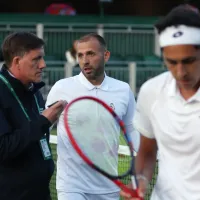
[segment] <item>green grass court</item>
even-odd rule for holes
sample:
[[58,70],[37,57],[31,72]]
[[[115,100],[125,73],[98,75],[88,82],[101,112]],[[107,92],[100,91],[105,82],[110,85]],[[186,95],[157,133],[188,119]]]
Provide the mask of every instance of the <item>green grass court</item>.
[[[56,170],[55,170],[54,174],[51,180],[50,188],[51,190],[52,200],[57,200],[56,183]],[[155,176],[149,186],[149,189],[147,194],[145,198],[145,200],[149,200],[150,198],[150,196],[151,192],[156,180],[156,176],[158,168],[156,168],[155,172]],[[118,169],[123,171],[123,169],[124,168],[127,168],[128,162],[128,160],[125,155],[120,155],[119,158],[119,162],[122,162],[123,164],[124,165],[119,165],[123,168],[121,169]],[[54,162],[55,160],[55,166],[56,164],[57,157],[56,152],[56,144],[51,144],[52,151]],[[125,182],[123,183],[128,184],[130,181],[130,177],[128,177],[122,181]],[[51,132],[52,135],[56,135],[56,131],[54,128]],[[120,144],[122,145],[125,143],[121,140]]]

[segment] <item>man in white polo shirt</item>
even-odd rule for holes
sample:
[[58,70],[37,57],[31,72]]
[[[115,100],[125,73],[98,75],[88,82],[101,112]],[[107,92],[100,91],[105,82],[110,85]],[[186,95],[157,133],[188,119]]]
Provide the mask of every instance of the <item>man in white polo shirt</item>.
[[[113,108],[120,118],[124,121],[128,134],[132,135],[134,142],[135,149],[137,150],[139,145],[139,136],[138,132],[134,131],[132,122],[135,108],[135,102],[133,94],[128,84],[124,82],[117,80],[107,76],[104,71],[105,63],[108,61],[110,54],[106,47],[106,43],[102,37],[94,33],[94,34],[85,35],[77,42],[77,54],[81,72],[79,75],[58,81],[52,88],[48,96],[46,105],[48,105],[58,100],[62,99],[69,102],[78,97],[87,95],[96,97],[104,101]],[[63,114],[59,119],[57,131],[58,139],[57,154],[58,152],[57,171],[57,182],[58,200],[119,200],[119,188],[113,184],[110,180],[97,173],[85,164],[83,160],[78,156],[69,141],[64,127],[63,118]]]
[[[163,19],[159,21],[156,25],[159,35],[159,41],[163,56],[164,61],[169,71],[147,81],[140,89],[134,121],[134,126],[141,134],[141,142],[136,162],[138,176],[139,188],[140,193],[144,195],[148,184],[152,177],[156,161],[157,150],[159,150],[159,172],[156,184],[151,197],[152,200],[200,200],[200,14],[188,6],[183,5],[174,9]],[[135,199],[133,198],[125,198],[128,199]]]

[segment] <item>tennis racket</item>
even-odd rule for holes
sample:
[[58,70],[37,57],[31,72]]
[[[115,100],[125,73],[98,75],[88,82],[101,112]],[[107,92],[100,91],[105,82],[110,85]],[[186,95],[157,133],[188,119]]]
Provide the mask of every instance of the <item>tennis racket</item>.
[[[126,132],[125,127],[123,122],[117,115],[114,110],[114,105],[111,103],[111,107],[101,100],[97,98],[89,96],[84,96],[75,99],[68,104],[64,111],[64,122],[67,134],[70,141],[75,150],[82,159],[92,168],[112,181],[118,186],[126,192],[130,193],[134,197],[141,199],[138,195],[137,182],[135,174],[134,163],[134,157],[133,144],[130,138]],[[126,148],[126,154],[121,157],[118,153],[120,144]],[[131,183],[124,182],[125,179],[129,180],[132,184],[132,189],[126,186]]]

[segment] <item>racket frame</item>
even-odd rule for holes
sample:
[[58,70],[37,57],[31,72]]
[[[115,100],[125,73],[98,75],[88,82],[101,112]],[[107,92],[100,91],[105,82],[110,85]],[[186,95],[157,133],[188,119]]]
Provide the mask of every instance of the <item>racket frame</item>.
[[[133,197],[137,197],[139,198],[137,190],[137,181],[134,174],[135,174],[134,165],[133,167],[134,159],[134,151],[132,143],[131,138],[127,135],[124,123],[123,122],[114,111],[114,110],[103,101],[95,97],[89,96],[81,96],[71,101],[66,107],[64,111],[64,124],[67,134],[72,145],[81,158],[91,167],[97,171],[111,180],[124,191],[131,194]],[[121,175],[116,176],[112,175],[109,174],[96,165],[84,154],[74,138],[69,125],[67,115],[71,105],[82,100],[91,100],[96,102],[104,107],[114,118],[119,125],[123,133],[124,138],[127,142],[128,146],[130,150],[131,164],[129,170],[125,173]],[[134,190],[130,189],[119,180],[120,179],[124,178],[129,175],[131,175],[131,179],[132,185]]]

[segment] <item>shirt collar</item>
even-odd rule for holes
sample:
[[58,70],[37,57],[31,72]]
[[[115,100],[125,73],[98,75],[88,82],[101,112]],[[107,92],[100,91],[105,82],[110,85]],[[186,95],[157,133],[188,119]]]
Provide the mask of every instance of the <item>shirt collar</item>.
[[173,77],[169,85],[168,91],[168,95],[171,97],[173,97],[177,95],[178,94],[178,90],[175,79]]
[[105,76],[103,82],[100,84],[102,85],[96,86],[89,82],[82,72],[78,75],[78,78],[82,85],[83,84],[88,90],[92,90],[96,88],[107,91],[108,89],[108,77],[105,72]]
[[10,76],[12,76],[14,78],[16,77],[8,70],[7,70]]
[[200,86],[197,91],[192,97],[188,99],[188,102],[195,101],[199,101],[200,103]]
[[[169,86],[168,93],[168,95],[171,97],[173,97],[177,96],[182,98],[182,97],[177,86],[176,82],[174,78],[173,77]],[[186,101],[188,102],[195,101],[200,101],[200,87],[195,94],[190,98]]]

